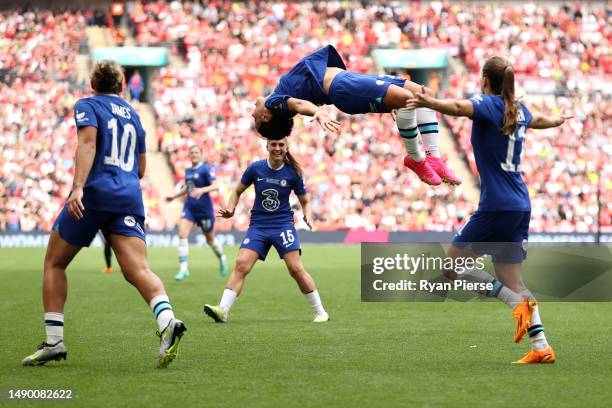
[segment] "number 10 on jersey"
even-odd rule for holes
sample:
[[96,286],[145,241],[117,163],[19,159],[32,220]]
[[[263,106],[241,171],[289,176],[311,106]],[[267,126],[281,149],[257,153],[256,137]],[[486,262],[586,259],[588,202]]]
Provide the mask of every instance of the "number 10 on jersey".
[[[121,142],[120,147],[118,141],[118,126],[117,119],[114,118],[108,121],[108,129],[110,129],[112,133],[111,138],[111,149],[110,156],[105,156],[104,161],[105,164],[116,166],[127,172],[132,171],[134,164],[134,159],[136,143],[136,128],[130,123],[124,125],[121,137]],[[129,152],[128,149],[128,143],[129,145]]]

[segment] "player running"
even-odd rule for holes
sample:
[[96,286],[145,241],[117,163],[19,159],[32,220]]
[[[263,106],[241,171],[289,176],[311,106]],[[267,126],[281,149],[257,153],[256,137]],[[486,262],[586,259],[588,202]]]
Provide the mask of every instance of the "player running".
[[481,193],[479,206],[468,222],[456,235],[448,252],[448,256],[466,258],[491,253],[497,279],[485,271],[476,269],[465,272],[459,276],[452,270],[445,271],[445,275],[452,279],[462,278],[468,281],[492,284],[493,289],[480,292],[485,296],[498,298],[512,308],[512,313],[516,320],[515,342],[519,343],[526,332],[531,340],[531,350],[514,364],[554,363],[556,359],[555,353],[546,340],[537,302],[522,280],[522,263],[525,259],[531,208],[528,191],[521,175],[520,157],[527,128],[541,129],[560,126],[571,117],[564,115],[549,117],[530,112],[524,104],[516,102],[514,90],[514,70],[511,64],[498,56],[487,60],[483,68],[481,83],[482,95],[467,100],[447,99],[442,100],[431,97],[423,90],[407,103],[411,107],[428,107],[444,114],[469,117],[473,120],[471,141],[481,182]]
[[[265,138],[276,140],[289,136],[293,126],[293,117],[297,114],[312,116],[328,134],[337,134],[340,125],[318,106],[332,104],[346,114],[375,113],[385,113],[397,109],[396,123],[407,152],[403,164],[410,168],[427,184],[438,185],[443,181],[455,185],[462,183],[448,168],[440,157],[439,148],[438,119],[435,112],[427,108],[409,108],[405,105],[415,92],[419,92],[421,88],[418,84],[404,79],[386,75],[366,75],[346,71],[346,66],[334,47],[329,45],[312,53],[304,58],[288,72],[281,77],[279,82],[272,94],[265,98],[259,96],[252,113],[257,131]],[[424,152],[417,136],[421,134]],[[434,93],[426,88],[427,93]]]
[[329,320],[329,315],[324,309],[313,279],[304,268],[300,258],[301,252],[299,240],[293,221],[293,213],[290,208],[289,197],[292,191],[297,195],[304,215],[303,219],[310,228],[311,219],[309,201],[300,166],[288,150],[287,139],[267,140],[268,159],[255,162],[248,167],[230,198],[227,207],[218,211],[219,216],[229,219],[233,216],[240,197],[250,184],[254,184],[256,196],[251,213],[250,225],[239,251],[234,269],[229,278],[220,302],[218,306],[204,305],[204,312],[218,322],[227,322],[230,309],[242,289],[246,277],[254,266],[258,259],[265,260],[270,248],[274,246],[278,254],[286,263],[288,271],[297,283],[300,289],[311,305],[315,314],[314,322],[325,322]]
[[74,112],[78,135],[75,170],[72,190],[53,227],[48,245],[44,263],[43,289],[44,319],[47,338],[33,354],[23,359],[23,365],[41,365],[52,360],[66,359],[68,353],[63,340],[64,317],[64,307],[67,295],[67,285],[66,268],[82,247],[88,246],[100,229],[109,239],[125,279],[135,286],[152,310],[159,328],[160,348],[157,363],[157,368],[165,368],[177,356],[180,339],[186,329],[182,321],[176,319],[162,281],[149,268],[146,256],[143,198],[139,180],[144,174],[146,164],[145,133],[138,115],[134,109],[118,95],[123,91],[124,77],[120,66],[113,61],[99,61],[95,67],[90,80],[95,96],[82,99],[76,103]]
[[179,193],[165,198],[167,202],[187,194],[179,224],[179,243],[178,247],[179,259],[179,271],[175,278],[179,282],[189,276],[188,263],[189,246],[188,237],[196,224],[201,228],[207,242],[219,260],[220,266],[219,274],[223,277],[227,276],[227,267],[226,260],[221,243],[215,239],[214,229],[215,217],[210,192],[218,190],[218,186],[215,182],[215,174],[213,168],[202,162],[202,150],[199,146],[195,145],[189,148],[189,156],[193,166],[185,170],[185,182]]

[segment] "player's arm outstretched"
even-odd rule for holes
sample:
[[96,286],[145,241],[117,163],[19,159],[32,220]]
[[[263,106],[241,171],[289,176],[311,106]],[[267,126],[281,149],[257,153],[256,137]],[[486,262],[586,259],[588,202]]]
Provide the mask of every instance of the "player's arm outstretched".
[[557,127],[561,125],[568,119],[573,118],[573,115],[569,115],[565,114],[548,116],[536,112],[532,112],[532,120],[528,127],[535,129],[544,129],[553,127]]
[[471,118],[473,118],[474,111],[472,102],[467,99],[438,99],[432,96],[428,95],[424,86],[421,86],[421,93],[414,93],[414,98],[408,100],[406,104],[406,109],[424,108],[428,108],[439,112],[443,114],[454,116],[461,116]]
[[340,123],[330,117],[328,113],[321,109],[316,105],[309,101],[296,98],[288,98],[287,102],[287,106],[290,111],[303,115],[313,117],[316,122],[322,127],[324,131],[328,132],[333,135],[337,134],[340,127]]
[[217,211],[218,216],[224,218],[229,218],[233,217],[237,205],[239,201],[241,194],[249,187],[246,185],[241,182],[240,181],[234,190],[233,190],[231,195],[228,201],[227,207],[221,208]]
[[313,228],[311,224],[312,216],[312,215],[309,203],[309,198],[308,194],[298,195],[298,198],[302,209],[303,215],[303,219],[311,231]]
[[78,220],[83,218],[83,212],[85,208],[82,202],[83,192],[84,185],[87,179],[93,164],[96,153],[97,128],[93,126],[84,126],[78,130],[78,136],[75,166],[75,172],[73,182],[72,190],[66,204],[68,211],[72,217]]
[[177,193],[173,195],[169,196],[168,196],[165,198],[166,202],[171,202],[171,201],[184,195],[187,193],[187,186],[185,185],[183,185]]
[[[421,107],[429,108],[437,111],[443,114],[454,116],[464,116],[469,118],[473,118],[474,111],[472,102],[467,99],[438,99],[427,94],[424,87],[421,87],[422,93],[415,93],[414,98],[407,101],[407,108],[410,109]],[[544,115],[537,113],[532,113],[532,120],[528,127],[536,129],[542,129],[560,126],[568,119],[574,116],[565,114],[550,116]]]
[[219,186],[218,183],[212,183],[211,185],[194,189],[190,194],[191,198],[198,199],[203,195],[210,192],[219,190]]

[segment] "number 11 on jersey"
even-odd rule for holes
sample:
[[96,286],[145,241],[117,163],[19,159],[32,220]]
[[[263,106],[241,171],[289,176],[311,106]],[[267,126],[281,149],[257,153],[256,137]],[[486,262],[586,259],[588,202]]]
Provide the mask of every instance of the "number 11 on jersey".
[[526,126],[519,126],[514,134],[508,135],[508,145],[507,152],[506,161],[501,163],[501,167],[504,171],[511,172],[521,172],[520,159],[520,154],[522,149],[522,145],[519,151],[518,164],[514,164],[515,148],[516,142],[521,142],[525,139]]

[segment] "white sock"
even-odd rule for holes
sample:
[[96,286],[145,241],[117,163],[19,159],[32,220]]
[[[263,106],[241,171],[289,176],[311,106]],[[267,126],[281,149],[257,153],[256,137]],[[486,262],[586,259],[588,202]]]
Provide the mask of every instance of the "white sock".
[[533,326],[538,325],[542,325],[542,324],[539,312],[539,305],[536,305],[532,312],[531,321],[531,325]]
[[167,327],[170,321],[174,318],[174,314],[168,296],[165,294],[153,297],[149,303],[157,322],[160,333]]
[[221,243],[215,238],[211,247],[216,256],[221,259],[224,255],[223,251],[223,247]]
[[527,289],[524,290],[518,293],[521,297],[521,299],[526,298],[529,300],[535,301],[536,300],[534,295]]
[[187,270],[188,270],[188,259],[189,249],[188,240],[189,239],[185,238],[183,239],[179,239],[179,243],[178,248],[179,259],[180,271],[183,272]]
[[[493,276],[484,270],[476,269],[469,269],[462,273],[461,274],[457,273],[458,278],[469,282],[478,283],[491,283],[495,280]],[[485,295],[487,293],[482,293]]]
[[528,334],[530,338],[531,342],[532,349],[537,350],[544,350],[549,346],[545,337],[544,330],[539,313],[539,307],[540,306],[536,305],[532,313],[530,326],[528,329]]
[[[507,305],[512,309],[513,309],[517,306],[522,302],[522,298],[518,294],[502,284],[501,288],[500,288],[495,297],[497,298]],[[497,281],[498,282],[501,284],[501,282]]]
[[311,305],[315,314],[320,314],[325,313],[325,309],[324,309],[321,301],[320,296],[317,290],[305,294],[304,295]]
[[494,278],[492,275],[483,270],[478,269],[474,269],[465,272],[465,273],[458,275],[458,279],[463,279],[470,282],[481,283],[493,283],[493,289],[489,291],[478,291],[479,293],[488,297],[494,297],[500,300],[512,309],[521,303],[522,299],[521,295],[513,291]]
[[428,108],[416,108],[416,119],[423,144],[424,149],[427,155],[429,155],[440,158],[439,144],[438,122],[436,112]]
[[219,307],[227,314],[235,301],[238,295],[236,292],[231,289],[227,288],[223,290],[223,292],[221,300],[219,304]]
[[413,159],[417,161],[421,161],[426,157],[421,147],[418,138],[418,130],[417,126],[416,113],[414,109],[410,110],[405,108],[397,109],[396,123],[401,137],[403,141],[408,155]]
[[[528,334],[530,338],[531,344],[533,350],[544,350],[549,346],[546,338],[544,333],[544,329],[539,312],[539,305],[536,305],[532,312],[530,324],[528,328]],[[521,297],[525,297],[531,300],[535,300],[535,298],[529,290],[525,290],[520,293]]]
[[45,329],[47,337],[46,342],[47,344],[54,345],[63,340],[64,318],[64,314],[56,312],[46,312],[44,315],[45,325]]

